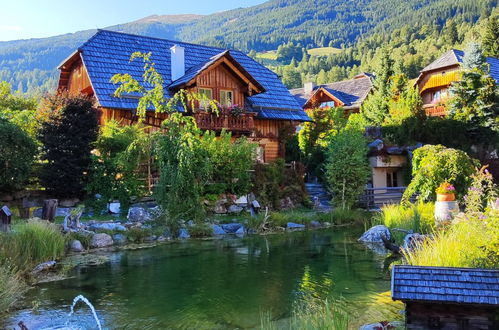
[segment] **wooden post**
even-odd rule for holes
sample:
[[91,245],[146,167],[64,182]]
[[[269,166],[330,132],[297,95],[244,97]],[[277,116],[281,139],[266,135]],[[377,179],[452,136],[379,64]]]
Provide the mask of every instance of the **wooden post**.
[[9,208],[5,205],[0,210],[0,231],[6,232],[9,231],[11,222],[11,218],[12,214]]
[[55,216],[58,205],[58,200],[56,199],[50,199],[48,200],[44,200],[42,211],[42,219],[45,220],[52,222],[54,221]]

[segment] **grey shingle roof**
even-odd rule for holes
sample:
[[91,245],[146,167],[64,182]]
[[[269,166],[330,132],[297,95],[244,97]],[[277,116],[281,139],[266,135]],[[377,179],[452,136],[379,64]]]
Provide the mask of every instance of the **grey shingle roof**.
[[[117,98],[112,96],[117,86],[110,82],[110,78],[117,73],[128,73],[141,82],[143,71],[143,63],[139,60],[129,62],[130,55],[134,52],[152,53],[151,61],[155,63],[155,68],[163,76],[166,90],[172,82],[171,77],[170,48],[175,45],[184,46],[186,73],[191,75],[205,65],[214,57],[223,53],[224,49],[175,41],[103,30],[100,30],[79,48],[97,98],[101,106],[111,108],[136,109],[138,102],[137,94],[127,97]],[[272,109],[283,110],[283,116],[291,110],[294,118],[298,116],[304,120],[310,120],[290,93],[284,86],[276,74],[255,61],[240,51],[231,50],[230,55],[264,88],[265,92],[251,96],[246,99],[249,106],[258,113],[266,109]]]
[[[440,57],[421,70],[421,72],[424,72],[446,67],[455,65],[463,63],[463,58],[465,54],[462,50],[451,49]],[[498,84],[499,82],[499,59],[492,57],[487,57],[486,60],[489,65],[491,77],[495,79]]]
[[367,76],[332,83],[319,85],[314,88],[312,93],[305,93],[304,88],[293,89],[289,91],[297,100],[299,104],[303,107],[313,94],[321,87],[325,89],[337,98],[344,103],[345,107],[355,106],[359,106],[368,95],[372,88],[372,78],[366,75]]
[[487,269],[415,266],[395,265],[392,270],[392,297],[395,300],[449,303],[499,305],[499,270]]

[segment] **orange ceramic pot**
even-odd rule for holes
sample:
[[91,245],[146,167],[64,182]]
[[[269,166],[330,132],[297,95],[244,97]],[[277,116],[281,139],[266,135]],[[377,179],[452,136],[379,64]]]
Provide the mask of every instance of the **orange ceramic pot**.
[[437,201],[455,201],[455,194],[437,194]]

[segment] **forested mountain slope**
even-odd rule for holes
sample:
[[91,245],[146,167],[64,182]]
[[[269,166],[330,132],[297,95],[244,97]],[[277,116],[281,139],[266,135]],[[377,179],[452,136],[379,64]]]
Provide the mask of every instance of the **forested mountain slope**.
[[[290,41],[301,47],[319,47],[323,46],[354,47],[359,40],[367,40],[374,35],[383,37],[403,27],[418,28],[427,26],[438,31],[442,29],[450,18],[458,25],[475,23],[480,17],[487,16],[497,4],[497,0],[366,0],[361,1],[341,0],[272,0],[256,6],[237,9],[205,16],[193,15],[153,16],[130,23],[109,27],[109,29],[125,32],[234,48],[245,51],[256,50],[270,50]],[[55,85],[56,75],[55,67],[79,45],[96,31],[89,30],[48,38],[0,42],[0,80],[8,80],[15,89],[31,92],[50,88]],[[163,8],[156,8],[160,13]]]

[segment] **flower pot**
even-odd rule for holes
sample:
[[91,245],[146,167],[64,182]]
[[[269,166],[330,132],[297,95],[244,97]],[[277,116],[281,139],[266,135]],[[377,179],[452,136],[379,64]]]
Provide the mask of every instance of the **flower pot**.
[[450,224],[455,216],[455,215],[459,213],[459,207],[456,201],[437,201],[435,204],[435,212],[434,210],[435,223],[437,227]]
[[437,201],[455,201],[455,194],[437,194]]

